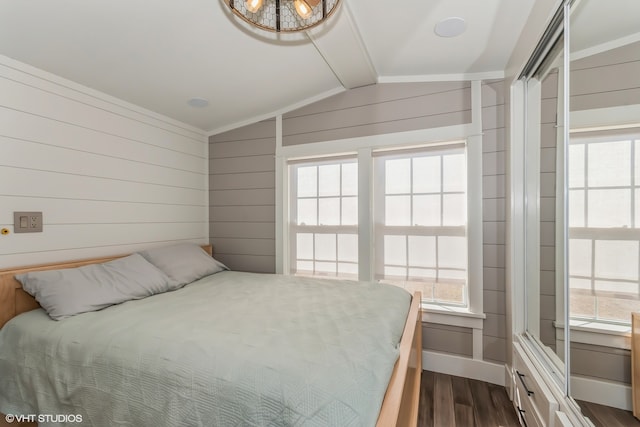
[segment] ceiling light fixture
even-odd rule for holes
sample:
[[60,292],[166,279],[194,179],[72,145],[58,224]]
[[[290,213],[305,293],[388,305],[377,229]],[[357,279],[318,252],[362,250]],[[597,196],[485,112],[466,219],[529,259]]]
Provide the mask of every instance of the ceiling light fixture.
[[247,10],[252,13],[256,13],[262,6],[263,4],[263,0],[247,0],[246,3]]
[[306,30],[316,26],[323,22],[335,12],[340,0],[222,0],[231,10],[234,14],[250,24],[267,31],[280,32],[294,32]]

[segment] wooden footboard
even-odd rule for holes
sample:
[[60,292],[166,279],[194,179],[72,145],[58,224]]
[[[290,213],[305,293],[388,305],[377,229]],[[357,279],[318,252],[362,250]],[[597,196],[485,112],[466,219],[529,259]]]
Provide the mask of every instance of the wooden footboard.
[[391,426],[402,427],[413,427],[417,426],[421,373],[422,375],[422,358],[421,297],[421,292],[414,292],[411,305],[400,344],[400,354],[393,371],[391,379],[385,395],[383,403],[376,427],[387,427]]

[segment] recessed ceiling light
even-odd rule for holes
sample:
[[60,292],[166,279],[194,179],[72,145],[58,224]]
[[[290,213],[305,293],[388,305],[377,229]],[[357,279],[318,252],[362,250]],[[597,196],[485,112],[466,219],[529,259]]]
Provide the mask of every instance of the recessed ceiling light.
[[443,20],[436,24],[434,31],[438,36],[443,37],[454,37],[458,36],[463,33],[466,29],[466,22],[463,18],[457,17],[451,17]]
[[197,98],[192,98],[187,101],[188,105],[195,108],[203,108],[209,105],[209,101],[207,99],[201,98],[195,97]]

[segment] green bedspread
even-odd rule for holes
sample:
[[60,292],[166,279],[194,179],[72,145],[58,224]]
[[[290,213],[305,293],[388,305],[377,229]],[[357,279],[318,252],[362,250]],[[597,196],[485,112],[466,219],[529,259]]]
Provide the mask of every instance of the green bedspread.
[[224,271],[204,278],[176,291],[128,302],[96,312],[86,313],[55,322],[40,309],[19,315],[0,330],[0,411],[6,414],[82,414],[84,426],[176,427],[185,426],[374,426],[398,353],[398,346],[412,297],[405,291],[391,286],[372,283],[322,280]]

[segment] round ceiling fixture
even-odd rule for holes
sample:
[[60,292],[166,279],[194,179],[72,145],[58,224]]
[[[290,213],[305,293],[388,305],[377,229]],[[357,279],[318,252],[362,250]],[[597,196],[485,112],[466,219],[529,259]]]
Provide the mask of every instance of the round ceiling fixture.
[[449,38],[458,36],[465,32],[466,28],[466,22],[463,18],[457,17],[451,17],[443,20],[437,23],[434,29],[435,34],[441,37]]
[[280,32],[294,32],[306,30],[316,26],[323,22],[335,12],[340,0],[222,0],[231,10],[234,14],[250,24],[267,31]]
[[187,101],[188,105],[195,108],[203,108],[208,106],[209,105],[209,101],[207,99],[195,97],[196,98],[192,98]]

